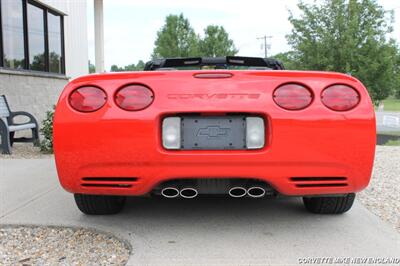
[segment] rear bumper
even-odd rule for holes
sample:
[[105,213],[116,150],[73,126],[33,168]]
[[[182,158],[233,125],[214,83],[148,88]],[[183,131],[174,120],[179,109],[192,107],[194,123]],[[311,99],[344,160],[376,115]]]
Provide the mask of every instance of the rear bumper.
[[[372,169],[375,146],[375,126],[373,113],[368,115],[338,115],[321,117],[315,116],[311,119],[306,117],[294,120],[282,116],[257,112],[267,120],[266,145],[262,150],[234,151],[167,151],[161,147],[161,120],[166,114],[145,115],[138,119],[116,119],[106,113],[96,118],[84,121],[75,117],[83,114],[72,113],[61,117],[62,103],[56,113],[54,133],[56,162],[60,182],[65,189],[73,193],[123,195],[144,195],[161,183],[172,179],[199,178],[252,178],[266,181],[281,194],[295,196],[329,194],[340,194],[360,191],[368,185]],[[111,181],[92,182],[93,186],[84,186],[84,177],[107,177],[111,178],[132,177],[134,181],[121,181],[122,187],[103,186],[100,184],[116,184]],[[345,179],[298,181],[293,181],[292,177],[344,177]]]
[[[54,148],[59,179],[65,189],[74,193],[126,195],[144,195],[163,181],[181,178],[253,178],[263,180],[271,185],[279,192],[286,195],[309,195],[345,193],[360,191],[368,185],[373,165],[376,138],[374,110],[366,89],[354,78],[338,73],[274,71],[232,71],[232,78],[216,79],[194,79],[195,71],[140,72],[91,75],[74,80],[65,88],[57,105],[54,120]],[[221,115],[235,113],[247,114],[263,117],[266,125],[265,146],[262,150],[198,151],[168,151],[162,148],[161,135],[162,117],[190,113]],[[305,109],[294,111],[285,110],[276,105],[272,97],[274,89],[287,82],[297,82],[311,88],[315,96],[311,105]],[[148,108],[135,112],[128,112],[118,107],[112,97],[124,85],[138,82],[147,86],[154,91],[154,101]],[[360,102],[356,108],[345,112],[335,112],[324,106],[319,96],[327,86],[344,83],[354,87],[360,93]],[[108,96],[106,104],[100,109],[91,113],[80,113],[72,109],[68,102],[68,96],[74,89],[89,84],[95,85],[105,90]],[[137,178],[122,187],[98,186],[82,186],[84,177]],[[324,181],[310,181],[314,186],[299,186],[301,181],[294,182],[291,177],[343,177],[347,180],[329,180],[330,186]]]

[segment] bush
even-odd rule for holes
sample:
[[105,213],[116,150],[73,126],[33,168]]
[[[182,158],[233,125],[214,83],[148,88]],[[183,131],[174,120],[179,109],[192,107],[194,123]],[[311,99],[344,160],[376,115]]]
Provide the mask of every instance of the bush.
[[52,110],[46,112],[46,118],[43,120],[41,129],[40,130],[43,136],[43,140],[41,141],[40,148],[42,152],[47,153],[53,153],[53,121],[55,106],[53,106]]

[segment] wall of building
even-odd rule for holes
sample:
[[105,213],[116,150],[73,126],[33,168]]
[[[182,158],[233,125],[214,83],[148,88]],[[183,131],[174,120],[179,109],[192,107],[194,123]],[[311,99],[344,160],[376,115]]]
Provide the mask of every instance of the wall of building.
[[65,49],[65,58],[66,76],[73,78],[83,75],[88,74],[88,45],[87,22],[87,0],[41,0],[40,2],[56,9],[66,14],[64,18]]
[[50,110],[57,101],[60,94],[69,80],[83,75],[88,74],[88,49],[87,26],[87,5],[86,0],[42,0],[38,1],[65,14],[64,20],[65,58],[66,76],[62,76],[44,72],[20,71],[0,68],[0,95],[6,95],[12,111],[27,111],[31,113],[38,119],[39,123],[46,117],[46,111]]
[[9,104],[12,111],[26,111],[32,113],[37,118],[39,123],[46,117],[46,111],[50,110],[52,106],[56,103],[61,92],[64,87],[68,82],[67,78],[57,77],[47,77],[45,74],[41,75],[36,74],[32,75],[27,72],[21,72],[19,73],[15,71],[0,70],[0,95],[6,95]]

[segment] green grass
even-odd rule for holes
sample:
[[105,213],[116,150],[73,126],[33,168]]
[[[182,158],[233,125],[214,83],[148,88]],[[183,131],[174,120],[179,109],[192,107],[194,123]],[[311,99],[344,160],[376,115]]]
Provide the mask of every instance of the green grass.
[[390,98],[383,100],[384,106],[384,111],[400,111],[400,99]]
[[383,145],[385,146],[400,146],[400,140],[390,140]]
[[376,134],[381,135],[397,136],[400,137],[400,132],[398,131],[392,131],[390,132],[379,132]]

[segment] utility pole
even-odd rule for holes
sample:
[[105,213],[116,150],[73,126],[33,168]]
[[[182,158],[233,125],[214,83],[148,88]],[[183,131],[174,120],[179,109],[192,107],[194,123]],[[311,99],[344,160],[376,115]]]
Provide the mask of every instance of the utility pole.
[[270,39],[274,36],[269,36],[265,35],[261,37],[256,38],[258,39],[256,40],[264,40],[264,54],[266,59],[268,54],[268,48],[269,50],[270,46],[267,41],[267,39]]

